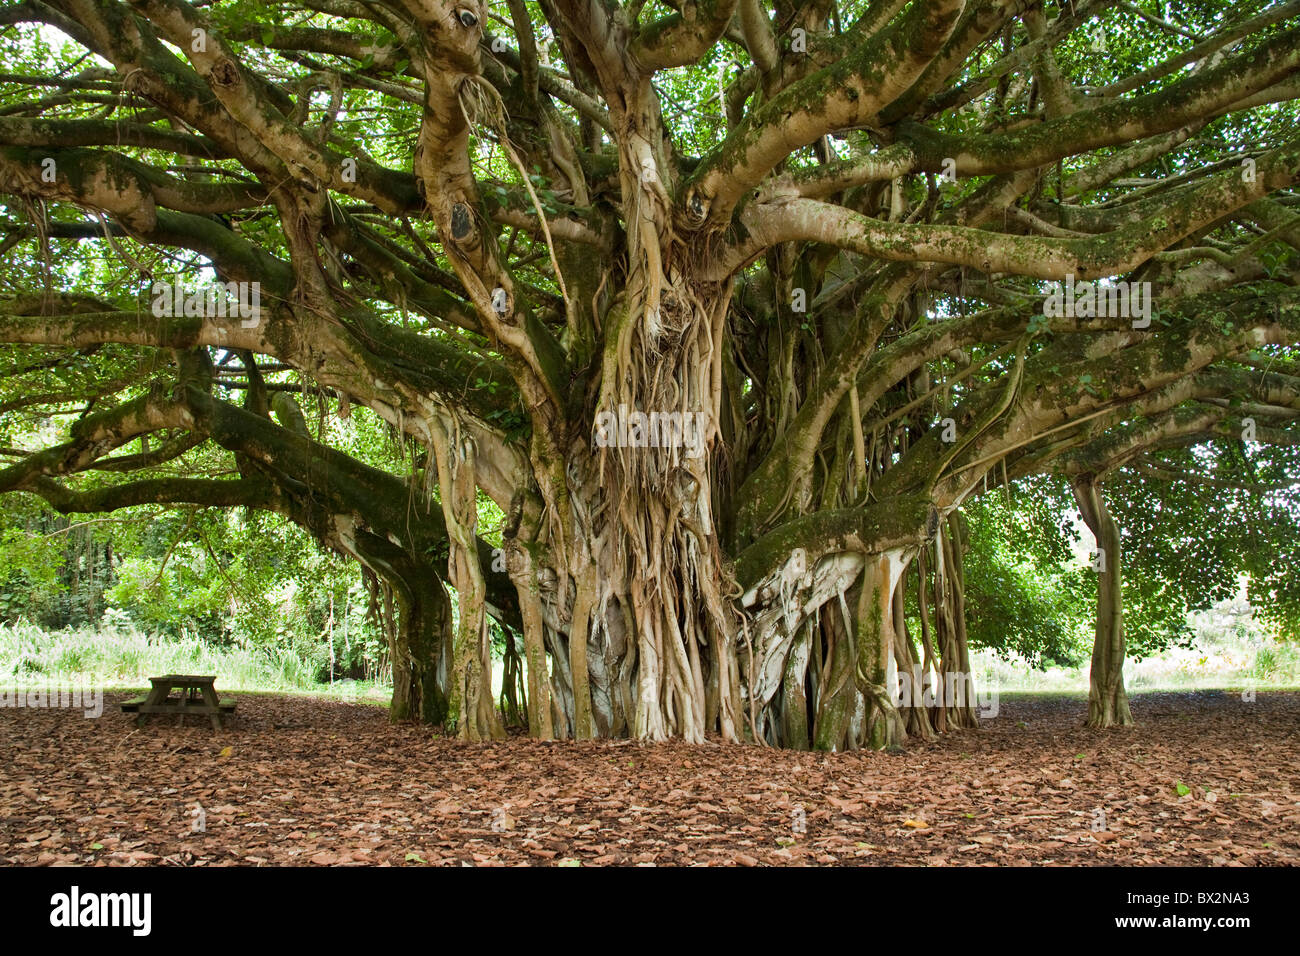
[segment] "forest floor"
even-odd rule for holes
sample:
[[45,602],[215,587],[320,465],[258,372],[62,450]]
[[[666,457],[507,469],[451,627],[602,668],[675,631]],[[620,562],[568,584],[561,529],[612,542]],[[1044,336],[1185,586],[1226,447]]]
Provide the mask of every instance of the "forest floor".
[[0,709],[0,862],[8,864],[393,864],[679,865],[684,864],[1064,864],[1300,864],[1300,693],[1264,692],[1248,703],[1238,693],[1205,692],[1141,694],[1132,701],[1137,727],[1096,733],[1081,726],[1087,704],[1073,697],[1003,698],[997,718],[900,753],[815,754],[732,745],[537,742],[521,738],[485,745],[462,745],[413,726],[391,726],[382,708],[297,697],[240,695],[237,717],[220,733],[194,717],[182,728],[171,718],[154,718],[140,731],[116,706],[127,694],[106,694],[104,716],[86,720],[78,710]]

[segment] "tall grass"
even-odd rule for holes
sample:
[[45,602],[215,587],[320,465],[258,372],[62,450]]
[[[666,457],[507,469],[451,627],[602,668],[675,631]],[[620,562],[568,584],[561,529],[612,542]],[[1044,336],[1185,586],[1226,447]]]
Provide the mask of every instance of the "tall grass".
[[[217,674],[219,690],[322,693],[349,699],[386,700],[392,691],[389,685],[351,681],[323,684],[315,680],[318,664],[286,648],[216,647],[195,636],[164,639],[147,635],[126,624],[48,632],[30,624],[0,625],[0,686],[13,687],[53,683],[81,686],[132,688],[148,686],[148,677],[169,673]],[[1197,638],[1192,648],[1171,648],[1141,661],[1127,660],[1125,667],[1126,686],[1131,692],[1205,688],[1300,687],[1300,649],[1295,642],[1277,641],[1262,631],[1242,602],[1228,602],[1189,619]],[[1025,660],[1007,659],[982,649],[970,655],[975,686],[1008,692],[1087,693],[1088,667],[1033,669]],[[494,668],[495,683],[500,684],[500,668]]]
[[[1241,599],[1222,603],[1211,610],[1190,615],[1188,620],[1196,638],[1191,648],[1173,647],[1139,661],[1127,659],[1124,669],[1125,687],[1131,692],[1168,690],[1300,688],[1300,648],[1295,641],[1279,641],[1265,632],[1254,619],[1248,604]],[[977,686],[993,686],[1008,692],[1088,693],[1089,664],[1068,668],[1054,666],[1038,671],[1022,659],[1003,659],[990,650],[978,650],[971,653],[973,676]]]
[[386,698],[391,690],[383,685],[352,681],[323,684],[316,681],[316,664],[284,648],[216,647],[195,636],[166,639],[150,636],[130,627],[84,628],[48,632],[26,622],[8,626],[0,625],[0,686],[19,686],[52,683],[86,686],[133,688],[149,686],[149,677],[172,673],[217,674],[219,691],[267,691],[327,693],[347,698]]

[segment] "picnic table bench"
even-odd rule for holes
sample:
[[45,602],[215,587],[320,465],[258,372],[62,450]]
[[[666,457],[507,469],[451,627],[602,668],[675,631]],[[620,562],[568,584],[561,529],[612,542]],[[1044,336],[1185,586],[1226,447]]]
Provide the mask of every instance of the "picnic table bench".
[[[142,726],[149,715],[162,714],[178,714],[178,725],[182,723],[185,715],[209,716],[214,729],[221,729],[221,717],[235,712],[235,701],[228,699],[218,699],[214,687],[215,675],[172,675],[150,678],[152,688],[147,695],[126,701],[121,704],[123,712],[136,714],[136,726]],[[180,692],[179,698],[170,697],[171,691],[178,688]]]

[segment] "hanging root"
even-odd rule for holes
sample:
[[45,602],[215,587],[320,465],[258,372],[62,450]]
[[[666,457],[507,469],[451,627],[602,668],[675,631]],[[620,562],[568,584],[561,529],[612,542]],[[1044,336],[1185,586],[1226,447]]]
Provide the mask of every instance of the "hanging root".
[[507,130],[507,114],[499,93],[484,77],[474,74],[467,77],[458,90],[458,99],[463,115],[470,126],[485,125],[494,130],[509,159],[519,174],[536,213],[569,322],[577,320],[573,303],[568,293],[556,254],[554,244],[545,213],[524,165],[511,144]]

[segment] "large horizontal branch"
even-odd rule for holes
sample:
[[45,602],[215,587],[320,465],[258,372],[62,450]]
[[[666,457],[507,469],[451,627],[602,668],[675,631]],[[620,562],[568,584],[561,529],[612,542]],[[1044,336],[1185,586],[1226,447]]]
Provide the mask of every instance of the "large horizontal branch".
[[1102,474],[1123,465],[1130,458],[1157,448],[1176,447],[1217,436],[1237,437],[1243,430],[1245,417],[1256,416],[1269,422],[1300,417],[1300,382],[1287,375],[1251,373],[1236,367],[1212,365],[1126,401],[1051,428],[1050,437],[1029,442],[1007,455],[1004,475],[1014,479],[1054,470]]
[[1204,60],[1231,43],[1253,34],[1300,13],[1300,0],[1293,0],[1278,5],[1259,14],[1221,29],[1206,39],[1150,68],[1139,71],[1105,87],[1100,92],[1100,96],[1118,96],[1132,91],[1169,75],[1189,64]]
[[145,233],[156,225],[158,206],[181,212],[208,215],[235,211],[265,204],[267,194],[260,186],[234,182],[189,182],[117,153],[102,149],[23,148],[0,146],[0,190],[32,196],[71,201],[112,213],[133,229]]
[[[242,409],[216,401],[191,390],[187,401],[196,406],[191,413],[182,403],[173,406],[179,417],[188,417],[223,447],[256,457],[268,470],[238,479],[148,478],[76,491],[47,476],[47,470],[62,474],[62,469],[33,469],[21,483],[4,480],[18,465],[0,472],[0,491],[24,490],[40,496],[62,513],[102,513],[145,504],[171,505],[188,504],[217,508],[249,507],[278,513],[305,527],[325,543],[345,547],[356,544],[340,537],[374,535],[405,550],[445,562],[446,534],[439,508],[414,505],[403,482]],[[478,538],[477,551],[488,585],[488,598],[504,622],[519,627],[517,593],[505,574],[490,572],[496,558],[491,546]],[[289,454],[276,456],[277,448]]]
[[1069,239],[1006,235],[963,226],[896,223],[872,218],[842,207],[812,200],[797,199],[748,204],[740,217],[748,236],[714,264],[712,277],[721,278],[747,265],[768,248],[789,241],[815,241],[883,260],[941,262],[974,268],[980,271],[1061,280],[1071,275],[1085,280],[1127,272],[1187,235],[1272,192],[1300,181],[1300,140],[1260,157],[1256,179],[1247,183],[1238,171],[1224,173],[1168,199],[1157,214],[1099,237]]
[[917,122],[899,122],[894,142],[861,159],[845,160],[784,175],[763,185],[764,196],[825,197],[843,189],[910,173],[950,171],[959,178],[999,174],[1040,167],[1074,155],[1108,147],[1121,146],[1202,122],[1222,110],[1244,107],[1243,101],[1290,79],[1300,67],[1300,32],[1300,28],[1270,39],[1260,47],[1146,96],[1113,101],[1007,133],[943,133]]
[[0,145],[27,147],[67,148],[94,146],[135,147],[158,150],[180,155],[220,159],[228,157],[219,145],[206,137],[138,123],[104,119],[62,119],[41,116],[34,118],[0,117]]
[[[1144,457],[1129,464],[1129,468],[1138,473],[1165,482],[1201,485],[1210,488],[1244,491],[1253,494],[1262,494],[1294,488],[1300,485],[1300,475],[1288,481],[1272,483],[1253,482],[1241,480],[1223,479],[1165,467]],[[1300,444],[1300,435],[1288,435],[1289,440],[1280,443],[1293,445]]]
[[640,69],[649,72],[691,64],[703,57],[722,35],[737,7],[737,0],[687,0],[681,7],[681,12],[672,14],[642,26],[629,46],[629,54]]
[[86,469],[101,456],[141,435],[165,429],[183,429],[193,425],[193,414],[155,387],[145,395],[116,407],[81,418],[72,427],[70,440],[32,454],[16,463],[0,470],[0,493],[23,487],[36,478],[75,473]]
[[256,478],[234,479],[150,478],[86,490],[72,490],[50,478],[43,477],[32,480],[22,489],[40,496],[62,514],[104,513],[130,507],[153,504],[171,506],[186,504],[220,508],[249,507],[261,510],[274,510],[275,491],[269,481]]
[[[312,190],[320,183],[336,191],[355,196],[391,213],[418,208],[418,197],[402,188],[410,184],[408,178],[383,169],[361,157],[338,156],[307,137],[265,94],[262,79],[245,67],[218,31],[193,8],[179,0],[132,0],[132,4],[184,51],[195,70],[232,117],[255,135],[261,144],[278,157],[290,173],[301,181],[305,173]],[[202,44],[192,43],[193,31],[202,30],[207,40]],[[344,161],[350,159],[355,173],[349,174]]]
[[1227,417],[1227,410],[1199,404],[1181,405],[1158,414],[1127,423],[1106,433],[1097,440],[1062,455],[1053,469],[1070,476],[1092,475],[1099,477],[1125,465],[1133,459],[1157,447],[1174,447],[1193,444],[1215,433]]
[[[284,164],[242,124],[235,120],[200,77],[158,39],[150,24],[117,0],[49,0],[49,5],[84,26],[84,35],[78,39],[85,47],[112,63],[122,77],[123,88],[151,99],[165,113],[198,130],[217,143],[225,155],[237,157],[246,168],[258,175],[267,174],[276,182],[289,176]],[[281,91],[275,91],[279,105],[287,108],[290,101]],[[181,49],[189,49],[194,39],[188,32],[181,43]]]
[[[1200,397],[1209,387],[1198,381],[1197,374],[1221,358],[1259,345],[1300,343],[1300,301],[1262,298],[1235,304],[1233,331],[1227,332],[1213,321],[1213,296],[1187,305],[1184,324],[1149,333],[1135,332],[1140,343],[1106,354],[1068,361],[1074,350],[1067,340],[1042,351],[1027,362],[1025,376],[1008,413],[965,444],[933,491],[941,507],[959,502],[1002,455],[1018,450],[1087,418],[1127,406],[1134,412],[1151,414]],[[931,478],[934,458],[941,444],[940,429],[931,429],[879,483],[879,492],[884,495],[927,483]],[[952,411],[958,431],[977,422],[984,409],[994,403],[1007,386],[999,379]],[[1100,383],[1100,387],[1088,387],[1088,381]],[[1139,402],[1145,395],[1151,398],[1145,405]]]

